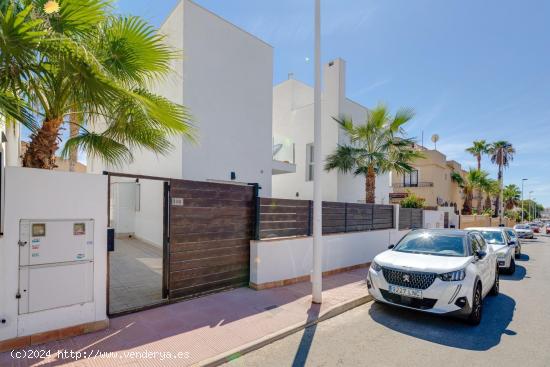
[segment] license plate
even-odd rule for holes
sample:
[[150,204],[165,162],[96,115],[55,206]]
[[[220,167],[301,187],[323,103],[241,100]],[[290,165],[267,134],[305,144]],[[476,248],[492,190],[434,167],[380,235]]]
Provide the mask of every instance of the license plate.
[[391,285],[389,285],[389,292],[394,294],[415,298],[422,299],[422,291],[417,289],[408,288],[399,286]]

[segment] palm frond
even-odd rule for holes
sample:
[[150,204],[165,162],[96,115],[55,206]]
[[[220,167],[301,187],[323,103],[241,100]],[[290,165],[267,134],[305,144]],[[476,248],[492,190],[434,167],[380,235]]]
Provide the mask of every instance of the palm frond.
[[104,134],[85,131],[79,135],[71,138],[66,141],[61,153],[62,157],[68,158],[71,150],[74,149],[81,150],[87,153],[88,158],[98,158],[102,160],[106,163],[112,166],[119,166],[124,163],[128,163],[132,161],[133,157],[131,152],[124,144],[120,143]]

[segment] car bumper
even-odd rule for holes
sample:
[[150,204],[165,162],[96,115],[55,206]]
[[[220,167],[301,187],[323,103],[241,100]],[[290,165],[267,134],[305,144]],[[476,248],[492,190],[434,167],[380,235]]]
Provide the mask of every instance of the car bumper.
[[422,299],[419,299],[396,295],[389,292],[389,285],[383,276],[382,271],[376,272],[369,268],[367,279],[367,284],[369,293],[375,300],[400,307],[425,312],[437,314],[446,314],[458,316],[465,316],[470,314],[471,308],[473,291],[471,286],[475,282],[467,276],[463,281],[449,282],[445,282],[437,278],[428,288],[422,291]]

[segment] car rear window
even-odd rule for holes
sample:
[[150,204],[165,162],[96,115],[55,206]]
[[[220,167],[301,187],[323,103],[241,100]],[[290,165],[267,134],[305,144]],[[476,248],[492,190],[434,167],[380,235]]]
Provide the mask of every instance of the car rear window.
[[400,252],[441,256],[445,256],[462,257],[467,256],[464,240],[464,236],[459,235],[445,234],[422,231],[420,232],[413,232],[405,236],[396,246],[393,250]]

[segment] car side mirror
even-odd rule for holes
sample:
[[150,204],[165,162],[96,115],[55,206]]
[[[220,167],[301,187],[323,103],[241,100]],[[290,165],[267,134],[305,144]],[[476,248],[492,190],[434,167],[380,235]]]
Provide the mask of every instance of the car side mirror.
[[394,244],[390,244],[388,247],[388,249],[392,249],[396,246]]
[[516,245],[516,241],[511,241],[507,244],[510,246],[515,246]]
[[488,254],[485,251],[479,250],[481,251],[476,251],[475,255],[478,259],[482,259]]

